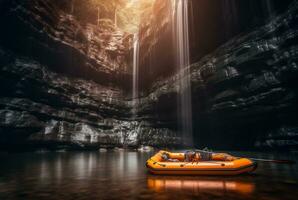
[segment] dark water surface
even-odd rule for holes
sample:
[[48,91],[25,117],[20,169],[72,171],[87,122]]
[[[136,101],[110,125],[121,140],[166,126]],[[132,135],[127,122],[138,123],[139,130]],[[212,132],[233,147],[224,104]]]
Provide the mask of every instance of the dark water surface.
[[[265,163],[261,163],[256,171],[253,175],[249,175],[233,177],[191,177],[187,176],[183,177],[171,176],[153,176],[148,174],[145,167],[145,161],[154,153],[128,152],[124,151],[114,152],[62,152],[34,153],[0,154],[0,200],[15,199],[19,199],[42,200],[44,199],[57,200],[71,199],[82,200],[115,199],[284,199],[298,199],[298,169],[297,165],[292,165]],[[297,154],[285,155],[276,155],[256,153],[248,153],[234,152],[234,154],[271,158],[279,158],[297,160]]]

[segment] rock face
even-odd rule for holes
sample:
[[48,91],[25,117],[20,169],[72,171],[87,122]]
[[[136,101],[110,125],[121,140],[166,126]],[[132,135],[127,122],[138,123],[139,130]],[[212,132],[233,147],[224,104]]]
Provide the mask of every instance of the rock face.
[[21,1],[19,0],[8,1],[6,0],[1,2],[1,23],[6,29],[0,33],[2,45],[11,49],[21,55],[32,57],[55,71],[77,76],[93,80],[101,84],[107,84],[122,85],[129,89],[130,85],[125,85],[131,78],[128,72],[128,61],[129,51],[125,50],[130,47],[130,39],[129,35],[116,30],[111,24],[109,20],[104,21],[98,26],[90,24],[81,24],[73,16],[63,12],[55,6],[54,1],[48,0]]
[[[74,16],[59,8],[57,1],[45,0],[22,1],[18,0],[5,0],[0,2],[0,26],[5,27],[0,33],[0,149],[12,149],[28,147],[49,148],[100,148],[149,146],[160,147],[181,145],[181,141],[176,129],[179,124],[177,110],[177,98],[183,92],[179,88],[179,73],[174,66],[172,35],[171,0],[157,0],[151,13],[144,13],[140,29],[140,90],[139,104],[136,118],[132,118],[131,86],[132,80],[131,52],[132,36],[115,28],[109,20],[102,20],[99,26],[79,21]],[[219,33],[207,35],[222,26],[222,21],[217,21],[227,1],[211,0],[207,2],[191,1],[190,5],[193,10],[210,11],[209,16],[216,23],[214,27],[205,25],[206,16],[192,13],[191,42],[191,59],[193,63],[190,67],[191,74],[194,130],[197,145],[215,148],[252,148],[252,146],[274,148],[297,148],[298,107],[297,102],[297,77],[298,73],[297,60],[297,18],[298,4],[295,0],[286,12],[271,20],[263,26],[248,20],[243,14],[238,20],[248,24],[255,29],[248,31],[243,27],[236,27],[230,22],[226,28],[227,34],[221,37]],[[246,3],[228,0],[234,2],[239,13],[247,7]],[[257,11],[257,18],[263,17]],[[213,44],[208,43],[209,38]],[[261,1],[249,1],[256,3]]]
[[[192,96],[196,143],[202,146],[207,145],[212,148],[250,148],[256,144],[260,147],[265,142],[257,142],[259,137],[263,141],[268,137],[272,138],[272,132],[277,133],[284,127],[297,127],[297,86],[297,51],[297,14],[298,4],[296,0],[286,12],[265,25],[247,33],[235,37],[228,42],[190,66],[192,86]],[[143,107],[140,115],[149,114],[149,107],[155,107],[158,111],[152,121],[159,120],[164,125],[170,127],[178,123],[176,116],[177,105],[175,101],[180,93],[178,76],[176,75],[154,83],[146,97],[143,98]],[[288,148],[297,148],[297,142],[296,137],[290,137],[284,142],[279,147]],[[286,134],[282,135],[286,138]]]
[[0,79],[1,87],[0,110],[0,134],[1,148],[16,148],[15,145],[21,148],[25,145],[40,147],[58,148],[59,147],[90,148],[122,146],[136,147],[140,145],[163,146],[177,144],[179,143],[179,138],[175,138],[175,134],[167,129],[160,130],[147,125],[142,122],[133,121],[130,119],[131,108],[130,103],[126,98],[122,89],[118,88],[99,85],[95,82],[66,76],[49,70],[48,68],[37,62],[28,58],[20,58],[10,54],[5,53],[1,51],[1,61],[7,59],[7,62],[1,62],[1,72]]
[[91,148],[123,146],[134,147],[141,145],[160,146],[169,146],[179,144],[179,139],[174,132],[166,128],[162,129],[155,128],[149,123],[145,121],[132,121],[131,116],[130,88],[131,78],[129,66],[131,44],[131,36],[114,28],[108,20],[103,20],[99,27],[91,24],[80,24],[75,17],[60,10],[52,0],[36,0],[34,1],[1,1],[1,26],[6,27],[0,34],[0,129],[0,145],[2,149],[13,149],[27,147],[70,148]]
[[142,15],[139,34],[140,46],[140,58],[139,79],[139,83],[141,88],[146,88],[150,87],[151,83],[155,81],[157,77],[165,76],[170,74],[174,74],[175,70],[175,62],[173,49],[174,47],[172,37],[172,0],[156,0],[151,12],[146,12]]
[[[282,2],[275,0],[268,1],[264,0],[252,0],[248,1],[228,0],[212,0],[208,1],[188,0],[189,4],[189,19],[190,55],[190,59],[192,63],[198,62],[204,56],[211,53],[217,48],[227,42],[232,38],[242,33],[249,32],[254,28],[265,24],[275,15],[282,12],[287,9],[292,0],[286,0]],[[155,82],[156,78],[161,79],[173,75],[178,72],[175,66],[175,46],[173,37],[175,29],[174,24],[177,0],[156,0],[152,11],[144,13],[141,22],[139,34],[140,40],[140,64],[139,75],[141,80],[139,84],[146,88],[150,87],[151,84]]]

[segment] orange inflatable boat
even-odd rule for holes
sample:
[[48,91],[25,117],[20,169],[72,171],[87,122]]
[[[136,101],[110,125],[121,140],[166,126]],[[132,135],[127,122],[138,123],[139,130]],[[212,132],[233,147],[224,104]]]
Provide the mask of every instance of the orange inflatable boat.
[[174,153],[169,152],[165,151],[160,151],[152,157],[145,163],[148,169],[152,174],[163,175],[228,175],[237,175],[252,172],[257,168],[257,164],[249,159],[245,158],[240,158],[232,156],[228,154],[222,153],[207,153],[198,151],[198,152]]

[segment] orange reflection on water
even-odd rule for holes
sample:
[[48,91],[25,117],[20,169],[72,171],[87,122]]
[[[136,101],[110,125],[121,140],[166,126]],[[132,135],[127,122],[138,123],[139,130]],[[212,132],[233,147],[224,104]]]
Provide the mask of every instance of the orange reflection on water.
[[200,192],[217,191],[237,192],[243,194],[250,194],[254,192],[255,188],[255,184],[251,182],[238,181],[230,180],[208,180],[186,179],[177,179],[157,177],[148,177],[147,182],[148,188],[158,192],[169,190],[183,190]]

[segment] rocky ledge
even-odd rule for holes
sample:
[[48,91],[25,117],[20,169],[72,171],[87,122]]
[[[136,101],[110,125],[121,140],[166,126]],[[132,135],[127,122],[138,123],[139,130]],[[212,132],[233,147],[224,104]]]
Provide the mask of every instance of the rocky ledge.
[[95,82],[71,77],[67,77],[58,73],[50,71],[47,67],[31,59],[8,54],[1,50],[0,86],[1,90],[0,107],[0,142],[1,148],[22,148],[25,146],[33,147],[64,148],[68,147],[77,148],[81,148],[120,147],[124,146],[129,147],[136,148],[141,145],[162,146],[179,144],[179,138],[175,137],[174,133],[167,129],[158,129],[152,128],[149,124],[144,121],[140,122],[131,120],[131,102],[127,100],[123,92],[120,88],[110,87],[100,85]]

